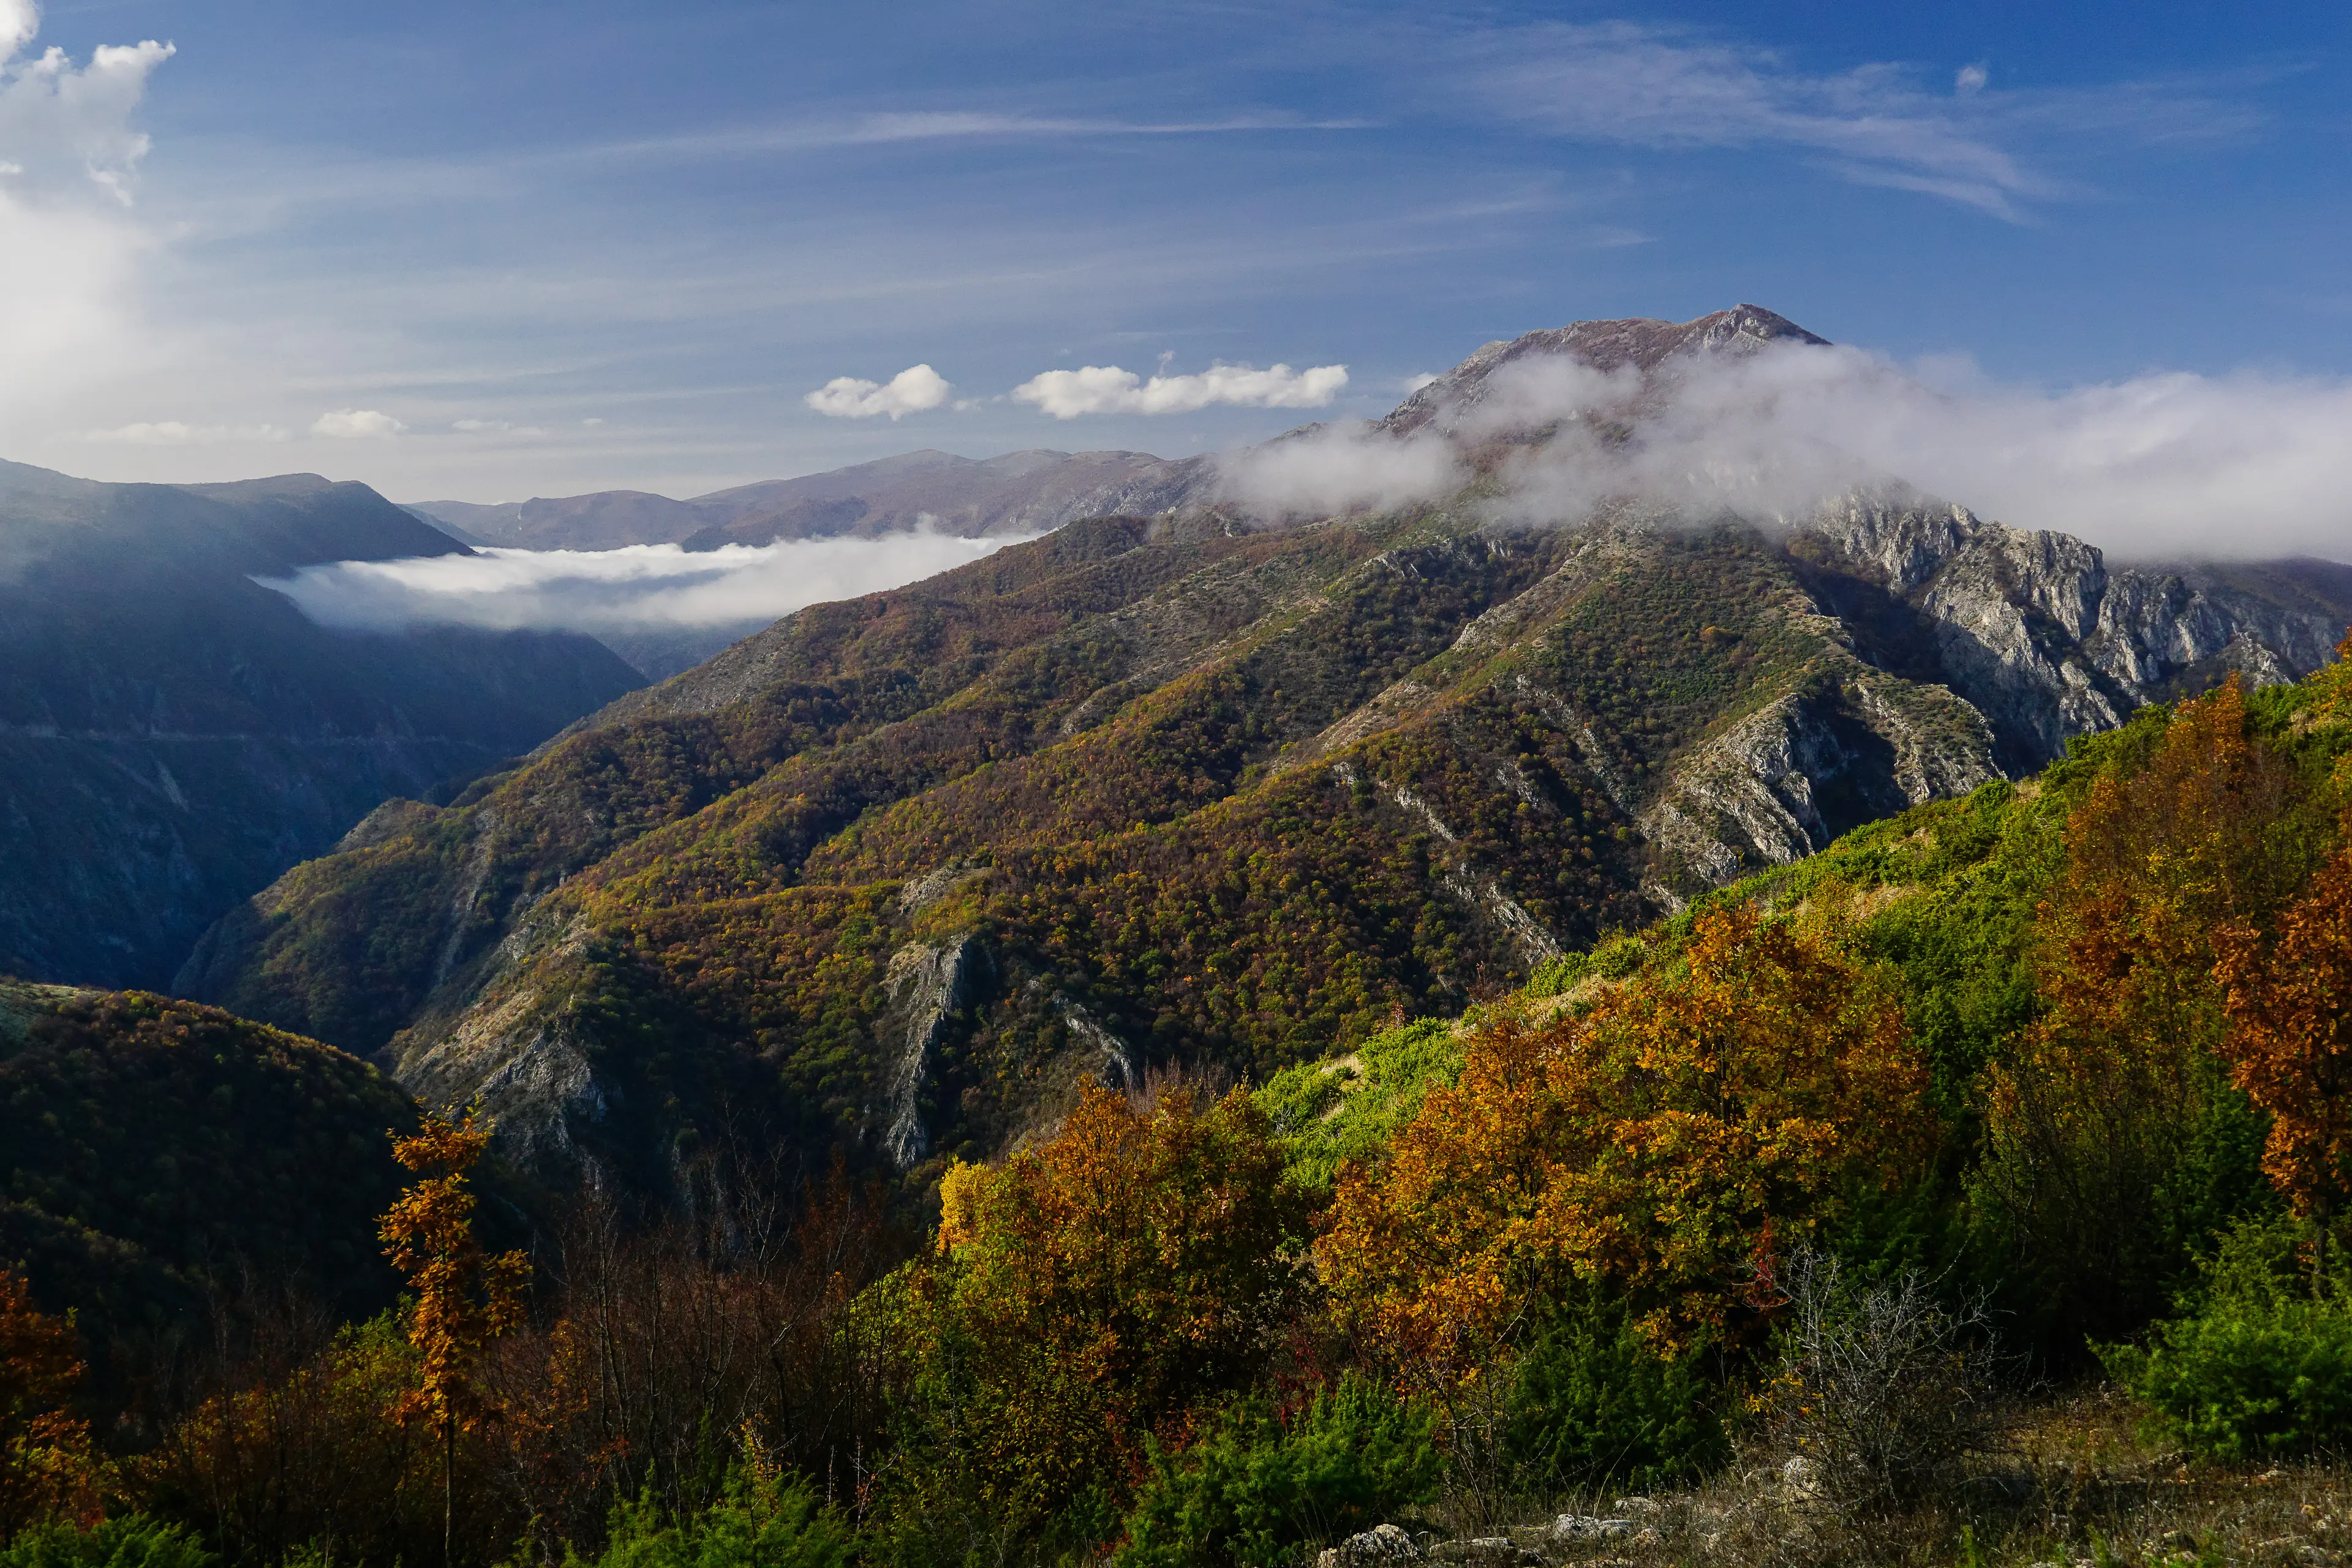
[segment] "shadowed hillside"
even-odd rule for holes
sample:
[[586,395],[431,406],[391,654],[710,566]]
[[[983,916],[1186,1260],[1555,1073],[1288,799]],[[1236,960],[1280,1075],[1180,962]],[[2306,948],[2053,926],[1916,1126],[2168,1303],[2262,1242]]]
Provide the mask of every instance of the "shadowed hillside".
[[373,1312],[390,1300],[394,1278],[377,1256],[373,1221],[403,1184],[384,1133],[416,1125],[415,1102],[383,1076],[344,1053],[202,1006],[144,994],[113,994],[9,983],[0,991],[0,1257],[26,1273],[51,1310],[79,1310],[89,1342],[155,1330],[199,1312],[211,1294],[296,1284],[343,1312]]
[[0,464],[0,965],[24,977],[105,984],[164,984],[201,931],[230,906],[299,860],[324,852],[376,804],[392,795],[425,795],[528,748],[638,682],[634,670],[584,636],[437,628],[390,635],[327,631],[253,579],[317,562],[441,554],[464,548],[362,486],[297,476],[226,486],[106,485]]

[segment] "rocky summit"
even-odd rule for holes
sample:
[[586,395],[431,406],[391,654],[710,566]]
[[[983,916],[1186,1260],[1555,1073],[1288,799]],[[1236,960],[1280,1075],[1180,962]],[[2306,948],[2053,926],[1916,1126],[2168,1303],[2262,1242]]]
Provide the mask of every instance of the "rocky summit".
[[[225,918],[180,975],[184,993],[378,1058],[428,1101],[487,1103],[509,1154],[555,1174],[588,1163],[658,1189],[685,1149],[749,1131],[813,1152],[844,1142],[910,1175],[1006,1148],[1088,1079],[1124,1083],[1177,1058],[1260,1075],[1411,1016],[1450,1013],[1517,984],[1546,958],[1636,926],[1747,872],[1806,857],[1856,824],[2032,770],[2144,705],[2239,674],[2258,686],[2313,670],[2352,617],[2352,570],[2314,563],[2258,569],[2114,567],[2076,538],[2012,529],[1895,484],[1835,498],[1796,519],[1697,514],[1625,496],[1573,516],[1498,522],[1489,466],[1455,434],[1479,482],[1437,503],[1270,525],[1224,503],[1090,519],[914,586],[801,611],[667,683],[629,695],[445,805],[399,801]],[[1460,431],[1497,367],[1549,354],[1653,374],[1687,355],[1821,340],[1766,310],[1744,307],[1689,322],[1588,322],[1490,346],[1406,402],[1381,427],[1397,439]]]

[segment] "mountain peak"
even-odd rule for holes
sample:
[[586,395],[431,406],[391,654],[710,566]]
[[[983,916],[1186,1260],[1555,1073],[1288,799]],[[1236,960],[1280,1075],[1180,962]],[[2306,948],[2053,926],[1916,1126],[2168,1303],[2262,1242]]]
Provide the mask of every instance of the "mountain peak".
[[1788,341],[1826,346],[1829,342],[1770,310],[1748,302],[1679,323],[1647,318],[1582,321],[1488,343],[1454,369],[1412,395],[1379,425],[1391,434],[1404,436],[1428,424],[1444,409],[1476,400],[1481,384],[1500,367],[1528,356],[1570,356],[1604,372],[1629,365],[1648,374],[1676,356],[1696,353],[1751,353],[1774,342]]

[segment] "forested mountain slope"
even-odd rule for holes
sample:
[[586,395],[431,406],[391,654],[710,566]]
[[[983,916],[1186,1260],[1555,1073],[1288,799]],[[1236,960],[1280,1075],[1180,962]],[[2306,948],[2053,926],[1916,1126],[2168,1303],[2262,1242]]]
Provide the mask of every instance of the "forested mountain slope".
[[317,562],[441,554],[464,548],[366,489],[306,476],[206,486],[103,485],[16,465],[0,465],[0,973],[72,983],[163,985],[211,921],[289,866],[323,852],[374,805],[393,795],[419,795],[520,752],[637,683],[635,674],[603,646],[578,635],[439,628],[389,635],[328,631],[254,580]]
[[[2352,615],[2352,583],[2314,568],[2279,593],[2256,574],[2116,572],[2078,540],[2011,530],[1895,487],[1839,499],[1795,523],[1683,514],[1628,499],[1545,528],[1494,521],[1495,449],[1465,445],[1480,480],[1446,504],[1264,527],[1226,508],[1089,521],[908,589],[804,610],[688,674],[619,701],[528,763],[446,807],[387,806],[341,854],[299,868],[215,929],[179,982],[187,993],[383,1058],[427,1100],[488,1100],[510,1152],[559,1167],[589,1156],[655,1184],[695,1142],[748,1125],[812,1151],[845,1140],[905,1170],[1002,1148],[1090,1077],[1122,1082],[1171,1058],[1209,1058],[1255,1076],[1349,1045],[1398,1016],[1451,1013],[1516,985],[1540,964],[1758,868],[1796,861],[1860,823],[2032,769],[2146,703],[2239,671],[2270,681],[2315,668]],[[1580,323],[1527,352],[1607,353],[1652,374],[1696,343],[1733,353],[1801,331],[1750,306],[1691,323]],[[1474,400],[1502,344],[1447,378],[1456,400]]]
[[155,996],[6,983],[0,986],[0,1256],[26,1273],[50,1310],[78,1310],[89,1344],[152,1330],[201,1310],[208,1295],[296,1286],[342,1312],[373,1311],[389,1300],[394,1277],[377,1255],[373,1220],[403,1185],[385,1131],[415,1127],[414,1100],[379,1073],[346,1054],[196,1005]]

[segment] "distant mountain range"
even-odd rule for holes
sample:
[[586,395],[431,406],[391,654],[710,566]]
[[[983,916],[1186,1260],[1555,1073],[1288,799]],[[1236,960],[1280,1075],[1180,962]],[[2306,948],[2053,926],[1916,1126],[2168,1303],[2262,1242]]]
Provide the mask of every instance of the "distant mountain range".
[[[800,611],[683,675],[621,699],[530,760],[450,805],[388,804],[333,856],[297,868],[209,932],[178,983],[186,994],[370,1054],[428,1101],[488,1100],[509,1153],[558,1177],[588,1163],[659,1188],[685,1149],[752,1136],[815,1156],[843,1140],[919,1182],[948,1154],[986,1158],[1057,1113],[1082,1079],[1128,1082],[1168,1061],[1210,1061],[1251,1075],[1341,1049],[1395,1017],[1454,1014],[1556,953],[1639,925],[1752,869],[1797,860],[1857,824],[2038,769],[2079,736],[2236,672],[2262,684],[2313,669],[2352,620],[2352,569],[2310,561],[2241,568],[2115,569],[2079,539],[2009,528],[1890,482],[1790,519],[1689,513],[1633,495],[1558,526],[1502,526],[1488,505],[1508,453],[1549,437],[1472,418],[1500,366],[1548,354],[1666,376],[1694,346],[1732,354],[1810,332],[1745,306],[1689,322],[1592,321],[1487,347],[1389,416],[1388,431],[1451,439],[1476,482],[1444,502],[1274,524],[1190,500],[1199,470],[1118,455],[1135,515],[1086,519],[920,584]],[[796,507],[856,500],[876,519],[884,465],[797,492]],[[947,485],[982,466],[921,454],[891,483]],[[1087,459],[1045,457],[1025,476],[1068,475]]]
[[474,542],[542,550],[603,550],[635,544],[679,543],[691,550],[845,534],[864,536],[926,526],[966,537],[1040,532],[1087,516],[1155,513],[1201,497],[1214,476],[1212,458],[1171,460],[1132,452],[1066,453],[1040,449],[978,460],[927,449],[815,475],[751,484],[681,500],[628,489],[489,505],[445,500],[412,503],[408,509]]
[[388,635],[324,630],[255,580],[317,563],[443,554],[464,549],[365,487],[300,475],[225,485],[110,485],[0,462],[0,975],[104,985],[163,986],[204,928],[289,866],[326,851],[371,808],[394,795],[434,799],[640,683],[638,675],[602,644],[577,634],[436,628]]

